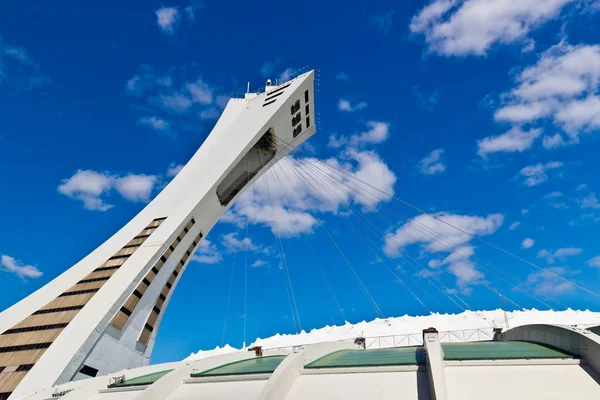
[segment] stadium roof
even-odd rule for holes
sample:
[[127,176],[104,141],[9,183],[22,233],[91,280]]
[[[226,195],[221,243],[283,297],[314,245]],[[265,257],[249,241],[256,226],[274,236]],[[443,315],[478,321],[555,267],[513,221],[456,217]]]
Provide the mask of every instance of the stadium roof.
[[274,350],[252,349],[256,352],[239,352],[202,359],[138,368],[107,376],[67,383],[23,398],[30,400],[60,398],[66,400],[78,399],[117,400],[131,399],[144,400],[177,400],[200,399],[223,400],[298,400],[332,398],[349,400],[360,399],[481,399],[533,398],[556,399],[571,398],[576,394],[583,398],[600,398],[600,336],[588,330],[555,325],[528,325],[497,333],[492,341],[460,343],[441,343],[435,328],[423,331],[423,346],[365,349],[363,340],[326,343]]

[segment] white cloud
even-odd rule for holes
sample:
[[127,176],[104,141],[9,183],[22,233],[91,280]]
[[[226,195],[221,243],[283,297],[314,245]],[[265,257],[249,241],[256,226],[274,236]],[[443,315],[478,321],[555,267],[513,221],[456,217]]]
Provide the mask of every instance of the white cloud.
[[568,257],[578,255],[582,253],[583,249],[579,248],[560,248],[553,253],[545,249],[540,250],[537,255],[537,258],[545,259],[547,263],[553,263],[557,260],[564,261]]
[[252,242],[251,238],[247,237],[240,239],[238,237],[238,233],[234,232],[222,236],[222,243],[225,248],[230,252],[243,251],[249,250],[250,251],[257,251],[261,249]]
[[174,177],[183,169],[184,165],[182,164],[177,164],[174,162],[170,164],[166,174],[168,178],[169,177]]
[[548,21],[559,16],[562,9],[573,0],[433,0],[411,19],[410,30],[414,33],[423,34],[431,52],[446,56],[464,56],[471,55],[484,56],[495,44],[505,44],[520,43],[525,51],[533,49],[533,41],[527,36],[531,31]]
[[7,255],[1,255],[0,260],[0,270],[17,275],[21,278],[39,278],[43,274],[37,267],[30,265],[25,265],[21,262]]
[[102,173],[91,170],[78,170],[72,177],[63,180],[57,189],[60,193],[72,198],[82,201],[86,209],[91,210],[106,211],[113,207],[113,205],[105,203],[104,198],[107,195],[114,189],[123,197],[127,200],[137,202],[141,201],[145,202],[149,201],[151,193],[158,180],[157,176],[140,174],[141,175],[130,174],[123,176],[117,176],[106,172]]
[[600,268],[600,256],[596,256],[596,257],[586,261],[586,264],[592,267]]
[[294,76],[294,72],[296,72],[291,68],[286,68],[279,76],[278,82],[284,82],[288,81]]
[[[217,107],[224,108],[229,98],[228,96],[215,95],[215,89],[208,83],[200,77],[196,76],[195,79],[182,79],[177,82],[173,68],[168,73],[162,74],[149,65],[142,65],[136,75],[127,81],[124,89],[127,94],[134,96],[148,104],[144,105],[135,104],[135,108],[154,115],[139,118],[138,123],[163,133],[172,134],[178,123],[185,128],[189,123],[189,117],[185,122],[171,115],[168,120],[160,115],[166,112],[178,116],[186,115],[194,112],[198,120],[215,119],[221,114]],[[180,75],[188,75],[183,70]]]
[[487,158],[487,154],[502,152],[508,153],[511,152],[522,152],[531,148],[534,142],[541,134],[542,130],[540,129],[531,129],[527,131],[522,130],[521,127],[515,126],[505,133],[497,136],[490,136],[477,141],[478,149],[478,155],[483,158]]
[[558,277],[573,274],[564,267],[550,267],[543,270],[533,272],[528,276],[527,281],[528,287],[532,287],[535,294],[539,296],[553,296],[565,293],[575,288],[572,284]]
[[188,111],[195,102],[186,94],[175,92],[174,93],[166,94],[151,98],[151,101],[162,107],[164,110],[172,112],[178,114],[182,114]]
[[386,140],[389,136],[389,123],[377,121],[368,121],[366,124],[369,129],[359,134],[356,134],[349,137],[345,136],[336,137],[335,135],[330,135],[328,146],[334,148],[340,148],[348,145],[354,147],[362,146],[368,144],[377,144]]
[[342,99],[339,100],[338,105],[338,110],[346,112],[353,112],[361,110],[367,107],[368,103],[364,102],[360,102],[353,104],[348,100],[342,98]]
[[126,82],[125,92],[130,95],[140,96],[146,93],[147,91],[157,87],[160,88],[169,88],[172,84],[173,79],[169,74],[163,75],[157,74],[153,67],[145,64],[142,64],[138,73]]
[[576,187],[576,191],[580,191],[584,190],[588,188],[588,185],[586,184],[581,184]]
[[521,224],[521,223],[517,221],[518,222],[513,222],[509,227],[510,230],[514,230],[518,228]]
[[446,170],[446,166],[442,158],[444,153],[444,149],[436,149],[420,161],[419,166],[421,173],[425,175],[435,175],[443,172]]
[[205,109],[200,112],[200,118],[203,119],[215,119],[219,118],[221,114],[220,110],[213,106],[210,107]]
[[[273,167],[254,184],[253,188],[244,193],[221,221],[244,224],[246,220],[252,224],[259,224],[269,227],[271,231],[285,238],[298,236],[312,231],[317,222],[315,215],[319,213],[338,213],[342,207],[354,204],[360,206],[366,211],[374,209],[382,202],[390,200],[390,196],[381,193],[353,179],[359,179],[389,194],[393,194],[396,177],[375,152],[367,151],[359,151],[353,148],[348,148],[337,158],[322,160],[313,157],[297,158],[288,155],[285,161],[281,161]],[[346,172],[341,173],[338,168]]]
[[83,202],[86,209],[93,210],[106,211],[114,206],[104,203],[100,196],[111,190],[114,184],[114,180],[112,176],[94,171],[90,170],[78,170],[73,176],[67,179],[63,180],[61,184],[58,188],[59,192],[69,197],[77,199]]
[[595,193],[593,192],[587,196],[579,200],[580,207],[583,209],[599,209],[600,207],[600,203]]
[[153,129],[162,133],[171,134],[171,127],[169,123],[163,119],[159,117],[155,116],[149,117],[143,117],[138,119],[138,123],[149,127]]
[[188,83],[185,86],[187,90],[190,94],[192,99],[195,103],[203,104],[205,105],[212,104],[213,100],[213,92],[212,88],[201,79],[197,79],[196,81]]
[[[437,213],[434,218],[428,215],[420,215],[408,221],[393,232],[386,235],[383,250],[387,256],[396,258],[401,256],[404,247],[418,243],[422,249],[432,254],[443,253],[450,253],[442,260],[433,260],[429,263],[430,267],[437,268],[444,265],[448,265],[448,271],[456,277],[457,283],[464,292],[468,293],[468,286],[483,282],[484,274],[477,269],[475,264],[470,258],[474,253],[474,248],[468,244],[474,238],[464,231],[479,237],[493,234],[503,224],[503,216],[499,214],[491,214],[486,217],[453,214],[447,213]],[[446,224],[437,219],[444,221],[451,225]]]
[[152,191],[158,179],[155,175],[136,174],[130,174],[116,179],[114,185],[117,191],[126,199],[133,202],[149,202]]
[[559,168],[563,166],[562,162],[553,161],[545,164],[538,164],[526,167],[522,169],[519,173],[519,175],[525,178],[524,183],[528,186],[535,186],[547,181],[549,178],[547,171]]
[[537,63],[524,69],[516,78],[516,86],[509,92],[503,95],[504,105],[495,112],[496,121],[516,123],[534,123],[540,120],[549,120],[566,133],[566,138],[560,134],[544,137],[543,146],[548,149],[553,149],[567,145],[579,143],[580,135],[600,128],[600,98],[598,94],[600,87],[600,45],[580,45],[574,46],[561,42],[542,53]]
[[262,266],[270,264],[266,261],[262,260],[256,260],[252,265],[253,268],[261,267]]
[[524,249],[528,249],[534,246],[535,242],[533,239],[529,238],[525,238],[522,242],[521,247]]
[[157,19],[157,23],[162,31],[170,36],[174,33],[174,29],[180,18],[179,11],[177,7],[162,7],[155,12]]
[[196,252],[192,258],[192,260],[203,264],[216,264],[222,261],[222,256],[219,252],[216,246],[206,239],[203,239],[200,244]]

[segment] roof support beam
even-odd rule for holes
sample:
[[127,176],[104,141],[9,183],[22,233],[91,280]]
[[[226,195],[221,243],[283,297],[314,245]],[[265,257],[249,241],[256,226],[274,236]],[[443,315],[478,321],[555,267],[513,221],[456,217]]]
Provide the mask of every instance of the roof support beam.
[[443,354],[437,330],[434,328],[430,328],[423,331],[423,341],[425,350],[428,376],[429,380],[430,393],[432,400],[446,400],[447,398],[446,381],[444,367]]
[[273,373],[267,383],[257,400],[278,400],[285,399],[292,388],[300,376],[304,366],[308,363],[328,354],[339,350],[350,349],[358,349],[357,345],[350,342],[334,342],[332,343],[323,343],[309,346],[298,353],[289,355],[277,368]]
[[510,341],[525,341],[543,344],[553,347],[584,358],[588,364],[596,373],[600,374],[600,336],[597,335],[587,330],[566,326],[538,324],[526,325],[510,329],[499,336],[499,340]]

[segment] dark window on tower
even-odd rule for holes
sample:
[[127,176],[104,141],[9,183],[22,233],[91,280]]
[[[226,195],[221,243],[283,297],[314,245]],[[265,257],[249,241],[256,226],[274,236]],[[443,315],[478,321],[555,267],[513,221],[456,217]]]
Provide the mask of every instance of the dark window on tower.
[[300,100],[297,100],[291,107],[291,115],[295,115],[300,109]]
[[308,103],[305,107],[305,114],[308,115],[310,110],[309,111],[309,106]]
[[297,115],[293,117],[292,121],[292,125],[293,127],[297,125],[301,120],[301,115],[299,112]]
[[308,129],[310,126],[310,118],[308,115],[306,118],[306,123]]
[[96,369],[86,365],[83,365],[79,372],[85,375],[92,377],[96,377],[99,371]]
[[306,104],[309,100],[309,92],[307,89],[305,92],[305,102]]

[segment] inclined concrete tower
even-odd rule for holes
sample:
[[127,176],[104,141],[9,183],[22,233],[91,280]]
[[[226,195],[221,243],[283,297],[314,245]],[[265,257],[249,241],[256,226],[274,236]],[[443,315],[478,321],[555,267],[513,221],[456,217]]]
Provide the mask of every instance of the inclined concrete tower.
[[273,85],[268,81],[264,93],[247,93],[244,98],[231,98],[208,138],[176,177],[137,215],[115,234],[75,265],[43,287],[0,314],[0,400],[17,397],[60,383],[148,364],[160,323],[174,289],[199,244],[219,219],[247,188],[287,151],[296,147],[315,133],[314,118],[314,70],[281,84]]

